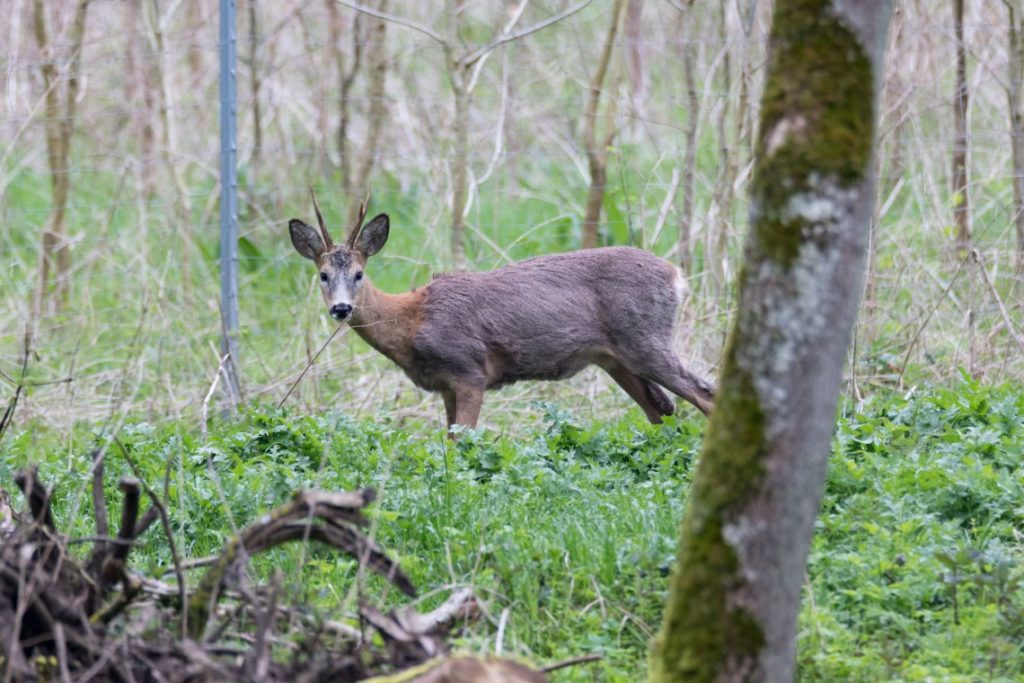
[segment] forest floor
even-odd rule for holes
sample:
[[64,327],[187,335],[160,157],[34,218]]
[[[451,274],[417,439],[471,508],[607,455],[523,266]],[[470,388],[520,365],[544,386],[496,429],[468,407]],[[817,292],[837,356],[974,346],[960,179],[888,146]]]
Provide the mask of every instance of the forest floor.
[[[436,608],[456,587],[471,586],[482,603],[484,617],[466,625],[455,642],[457,650],[480,654],[501,650],[542,664],[599,652],[602,660],[555,673],[553,681],[635,681],[641,679],[651,638],[658,629],[689,483],[698,459],[704,420],[690,410],[660,426],[647,425],[636,408],[603,420],[581,420],[551,404],[537,405],[543,421],[525,433],[466,432],[454,446],[435,427],[389,419],[356,419],[336,413],[310,414],[267,407],[211,422],[205,434],[188,421],[125,422],[119,437],[149,485],[163,491],[180,555],[195,558],[216,554],[230,534],[305,488],[338,491],[375,487],[379,501],[368,509],[372,534],[423,592],[420,610]],[[965,378],[953,389],[936,388],[904,395],[879,393],[858,405],[842,404],[825,495],[809,560],[799,634],[799,680],[1019,680],[1024,674],[1024,563],[1024,468],[1024,395],[1017,386],[987,387]],[[95,424],[81,423],[70,432],[21,424],[4,436],[0,486],[11,491],[15,469],[36,461],[41,479],[53,485],[56,526],[74,538],[93,534],[92,506],[87,504],[92,452],[100,433]],[[255,557],[252,572],[263,580],[280,570],[286,599],[334,619],[357,593],[387,605],[401,604],[400,596],[382,579],[358,575],[356,562],[328,549],[294,543]],[[157,524],[134,547],[131,564],[151,573],[171,565],[170,549]],[[116,481],[133,471],[114,448],[105,462],[109,509],[120,509]],[[198,584],[198,569],[187,580]]]

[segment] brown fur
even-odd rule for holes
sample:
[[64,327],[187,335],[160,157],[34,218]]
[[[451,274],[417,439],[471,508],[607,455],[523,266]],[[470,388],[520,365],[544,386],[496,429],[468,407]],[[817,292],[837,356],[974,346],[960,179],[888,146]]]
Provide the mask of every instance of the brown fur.
[[423,323],[423,304],[425,293],[423,288],[400,294],[389,294],[374,288],[367,279],[356,298],[355,309],[350,324],[353,330],[373,348],[384,355],[410,375],[414,358],[412,350],[415,339]]

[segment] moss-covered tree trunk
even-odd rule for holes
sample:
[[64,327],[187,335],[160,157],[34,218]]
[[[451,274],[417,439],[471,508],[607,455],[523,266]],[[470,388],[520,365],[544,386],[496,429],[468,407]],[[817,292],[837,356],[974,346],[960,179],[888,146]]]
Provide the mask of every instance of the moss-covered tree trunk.
[[751,225],[739,287],[739,310],[726,350],[719,390],[683,524],[678,563],[671,581],[669,602],[651,660],[650,681],[789,681],[794,678],[795,638],[800,592],[809,545],[823,487],[841,377],[863,277],[868,229],[874,195],[872,155],[876,121],[875,105],[892,0],[865,0],[855,3],[820,0],[776,0],[751,197]]

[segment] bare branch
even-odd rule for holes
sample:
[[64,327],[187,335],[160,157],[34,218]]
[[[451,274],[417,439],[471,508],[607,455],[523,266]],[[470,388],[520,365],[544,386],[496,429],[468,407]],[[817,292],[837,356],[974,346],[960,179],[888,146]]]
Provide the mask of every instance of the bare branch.
[[356,11],[406,27],[424,34],[431,38],[446,48],[451,48],[451,46],[442,36],[423,24],[395,15],[351,2],[348,0],[335,0],[340,4]]
[[31,511],[33,518],[51,530],[55,529],[50,502],[50,493],[38,477],[38,467],[33,465],[26,469],[18,471],[15,475],[15,482],[22,491]]
[[230,352],[222,357],[221,356],[215,376],[204,399],[202,404],[201,425],[201,438],[205,443],[208,429],[208,420],[209,404],[216,390],[224,370],[224,365],[230,356]]
[[583,655],[567,659],[547,665],[539,670],[544,673],[549,673],[561,669],[581,664],[599,661],[603,660],[603,655],[599,653],[594,653]]
[[307,363],[305,367],[289,388],[284,396],[277,405],[277,409],[280,409],[310,368],[317,360],[326,347],[343,328],[339,325],[311,360]]
[[[508,20],[502,28],[498,35],[505,35],[509,33],[519,20],[527,7],[529,0],[522,0],[519,4],[512,9]],[[490,53],[481,58],[473,65],[471,74],[468,80],[467,89],[471,92],[475,87],[477,81]]]
[[1024,354],[1024,339],[1018,333],[1014,327],[1010,316],[998,292],[989,276],[985,266],[984,260],[980,252],[976,249],[972,249],[971,256],[978,266],[984,282],[997,304],[1006,329],[1010,336],[1016,343]]
[[[160,518],[171,555],[177,581],[178,597],[182,605],[188,605],[188,592],[181,558],[178,552],[166,507],[149,484],[142,478],[140,470],[126,447],[116,435],[112,437],[112,441],[116,446],[150,499],[152,508],[155,508]],[[188,632],[187,610],[181,609],[181,631],[183,635]]]
[[372,501],[375,495],[371,488],[352,493],[330,493],[319,491],[307,491],[296,493],[292,501],[265,515],[242,530],[225,544],[217,561],[205,574],[198,589],[191,597],[183,614],[187,613],[191,638],[200,637],[223,592],[227,580],[239,565],[253,555],[290,541],[316,540],[344,551],[386,578],[406,595],[415,596],[417,591],[407,577],[373,540],[359,532],[357,527],[367,524],[360,510]]
[[118,534],[118,543],[114,545],[113,554],[116,560],[124,562],[127,558],[135,538],[135,531],[137,527],[140,493],[140,485],[138,480],[128,477],[122,477],[118,485],[124,495],[122,506],[121,524]]
[[580,11],[591,4],[592,0],[584,0],[560,13],[513,33],[504,33],[491,43],[476,50],[461,59],[460,63],[465,66],[469,66],[499,47],[544,29]]

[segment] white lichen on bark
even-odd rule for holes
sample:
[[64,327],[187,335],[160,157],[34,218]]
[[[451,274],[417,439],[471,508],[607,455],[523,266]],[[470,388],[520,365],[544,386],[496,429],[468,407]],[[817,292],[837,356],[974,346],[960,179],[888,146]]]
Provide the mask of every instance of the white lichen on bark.
[[822,338],[835,297],[834,275],[848,249],[843,235],[851,216],[851,206],[857,199],[857,190],[844,188],[831,179],[812,179],[812,190],[793,195],[783,209],[782,221],[800,223],[801,238],[795,259],[789,264],[766,258],[747,275],[752,307],[751,314],[740,321],[742,333],[747,342],[737,353],[737,365],[750,373],[765,417],[766,437],[772,439],[779,427],[779,421],[789,418],[793,401],[791,393],[800,383],[792,381],[794,373],[799,373],[798,360],[807,350],[806,346]]

